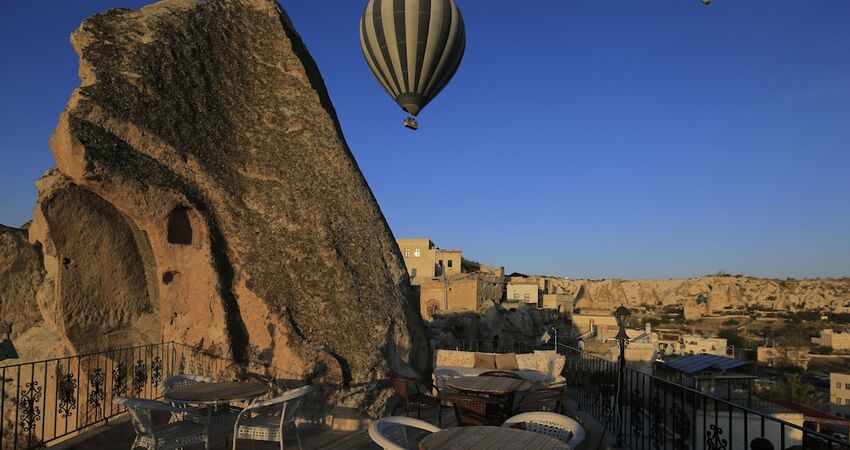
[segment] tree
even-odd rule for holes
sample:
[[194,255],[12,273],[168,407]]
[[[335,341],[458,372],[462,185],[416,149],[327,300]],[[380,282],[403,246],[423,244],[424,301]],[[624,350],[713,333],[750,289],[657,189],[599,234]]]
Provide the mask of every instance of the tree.
[[822,394],[813,389],[811,383],[807,383],[799,373],[792,373],[787,375],[776,383],[768,387],[761,392],[764,396],[769,397],[787,400],[802,404],[815,406],[825,404],[824,399]]

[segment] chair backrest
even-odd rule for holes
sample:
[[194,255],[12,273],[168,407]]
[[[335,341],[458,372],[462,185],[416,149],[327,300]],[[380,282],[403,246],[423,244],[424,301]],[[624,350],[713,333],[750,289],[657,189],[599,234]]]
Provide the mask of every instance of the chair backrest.
[[275,405],[281,404],[280,416],[281,418],[281,426],[286,422],[292,420],[306,395],[313,391],[313,385],[309,385],[290,390],[279,396],[271,399],[266,400],[256,401],[247,408],[251,410],[258,409],[265,409]]
[[497,371],[490,371],[484,372],[478,375],[479,376],[502,377],[517,379],[522,379],[522,377],[518,374],[506,371],[501,371],[495,370]]
[[392,416],[376,420],[369,426],[369,435],[372,441],[386,450],[408,450],[407,428],[410,427],[431,432],[441,431],[441,429],[427,422],[413,418]]
[[494,397],[488,398],[462,394],[450,394],[445,397],[453,404],[459,426],[467,426],[500,425],[507,417],[506,411],[510,408],[511,397],[498,398]]
[[166,378],[160,382],[159,386],[160,390],[173,389],[197,383],[206,383],[213,382],[215,379],[206,376],[189,374],[181,374],[179,375],[174,375]]
[[585,438],[586,433],[584,427],[572,418],[558,414],[547,412],[529,412],[516,415],[507,419],[502,425],[502,427],[513,427],[519,425],[524,429],[556,438],[560,440],[572,448],[576,448]]

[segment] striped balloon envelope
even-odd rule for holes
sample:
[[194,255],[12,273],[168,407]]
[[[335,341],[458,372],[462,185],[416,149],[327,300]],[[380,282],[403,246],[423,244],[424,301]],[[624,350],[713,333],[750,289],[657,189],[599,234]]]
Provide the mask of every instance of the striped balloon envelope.
[[[365,8],[360,24],[360,34],[361,48],[370,70],[390,96],[408,113],[415,116],[448,84],[460,65],[465,49],[466,41],[464,23],[461,13],[454,0],[370,0]],[[404,122],[410,128],[419,127],[411,117]]]

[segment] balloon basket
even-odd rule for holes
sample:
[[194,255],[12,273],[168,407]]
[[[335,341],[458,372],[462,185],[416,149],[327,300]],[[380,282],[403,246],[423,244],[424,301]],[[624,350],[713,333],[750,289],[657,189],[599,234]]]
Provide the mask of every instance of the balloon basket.
[[404,127],[405,127],[411,130],[418,130],[419,126],[418,122],[412,117],[408,117],[403,121]]

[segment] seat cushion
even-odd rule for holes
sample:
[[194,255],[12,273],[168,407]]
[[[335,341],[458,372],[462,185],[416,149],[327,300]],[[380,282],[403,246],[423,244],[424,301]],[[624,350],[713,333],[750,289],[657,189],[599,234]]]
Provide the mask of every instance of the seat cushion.
[[506,353],[504,354],[496,354],[495,359],[496,369],[508,371],[513,370],[518,370],[519,368],[517,361],[516,354],[514,353]]
[[463,351],[449,350],[438,349],[436,352],[436,359],[435,366],[440,367],[473,367],[475,362],[475,353]]
[[495,354],[481,353],[475,353],[474,368],[481,369],[494,370],[496,369]]

